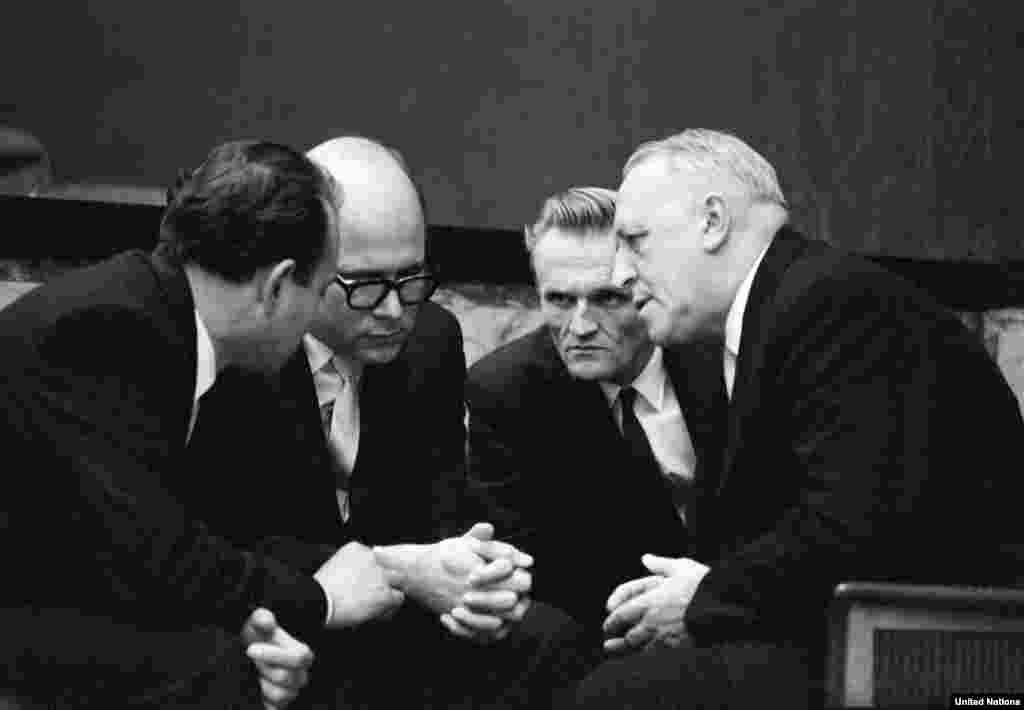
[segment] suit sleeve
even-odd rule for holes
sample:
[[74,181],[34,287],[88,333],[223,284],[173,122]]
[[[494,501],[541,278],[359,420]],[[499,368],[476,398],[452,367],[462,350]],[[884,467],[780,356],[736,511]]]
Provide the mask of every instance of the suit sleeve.
[[343,540],[322,527],[323,509],[335,510],[333,499],[328,503],[317,499],[332,492],[318,483],[333,476],[323,466],[314,442],[302,438],[300,424],[309,418],[299,407],[305,402],[304,380],[292,376],[296,371],[301,378],[309,378],[304,352],[299,351],[301,369],[290,363],[272,378],[235,370],[222,374],[204,399],[187,452],[188,464],[167,486],[193,516],[204,521],[216,533],[242,547],[264,553],[303,573],[314,574],[336,551]]
[[436,418],[437,438],[433,448],[436,472],[432,488],[433,507],[431,515],[436,527],[435,533],[440,538],[462,534],[464,521],[460,518],[466,495],[466,412],[463,395],[466,378],[466,363],[461,329],[456,319],[450,315],[440,361],[441,374],[436,380],[440,385],[431,404]]
[[311,542],[287,536],[272,536],[259,541],[253,545],[254,549],[258,550],[267,555],[286,564],[293,569],[312,575],[337,551],[338,546]]
[[[926,329],[901,316],[901,308],[885,301],[884,291],[863,287],[863,282],[840,289],[822,282],[779,318],[781,337],[770,346],[757,388],[774,421],[772,430],[751,433],[785,441],[786,455],[772,461],[782,469],[746,470],[741,474],[796,482],[797,495],[770,511],[761,535],[732,544],[703,579],[686,613],[687,628],[699,639],[742,635],[753,626],[788,627],[808,617],[808,609],[822,610],[835,584],[847,578],[865,578],[869,571],[884,571],[881,544],[899,539],[900,529],[924,486],[928,463],[922,457],[934,443],[935,430],[929,419],[937,380]],[[760,502],[749,510],[759,515]]]
[[466,389],[466,398],[469,415],[468,441],[469,457],[467,496],[467,508],[474,518],[492,523],[498,537],[531,553],[537,528],[536,517],[527,513],[536,510],[537,502],[529,489],[528,480],[522,473],[526,465],[521,456],[523,450],[516,439],[520,428],[515,419],[520,409],[513,404],[505,401],[501,394],[502,386],[496,387],[489,376],[471,371]]
[[[236,633],[249,613],[259,605],[272,609],[285,627],[300,638],[323,627],[327,601],[317,582],[263,554],[233,546],[190,517],[164,487],[165,477],[175,475],[173,454],[181,445],[169,443],[165,409],[170,401],[147,383],[159,376],[159,362],[167,362],[166,343],[139,314],[129,311],[76,312],[70,329],[57,328],[43,349],[42,366],[25,365],[23,376],[7,390],[8,431],[22,461],[30,461],[42,475],[20,487],[20,505],[33,514],[14,513],[19,529],[40,544],[28,555],[13,554],[31,573],[34,587],[53,602],[74,606],[79,588],[87,588],[112,609],[122,608],[154,618],[180,618],[192,623],[216,625]],[[122,349],[103,347],[103,343],[127,342]]]

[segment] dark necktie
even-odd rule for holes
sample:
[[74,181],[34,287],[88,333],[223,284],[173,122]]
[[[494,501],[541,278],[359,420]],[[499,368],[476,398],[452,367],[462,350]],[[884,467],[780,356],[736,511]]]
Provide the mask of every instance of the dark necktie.
[[330,440],[331,426],[334,408],[336,400],[332,399],[322,404],[320,408],[321,422],[325,437],[328,441]]
[[638,393],[634,387],[625,387],[620,390],[620,402],[622,410],[622,432],[635,460],[644,462],[644,467],[652,471],[676,508],[688,516],[693,495],[693,487],[692,482],[680,476],[666,476],[658,463],[646,434],[635,413],[635,404]]

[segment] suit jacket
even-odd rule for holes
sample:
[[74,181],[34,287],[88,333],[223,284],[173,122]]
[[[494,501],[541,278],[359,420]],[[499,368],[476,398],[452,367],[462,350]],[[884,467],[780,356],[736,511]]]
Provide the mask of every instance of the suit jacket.
[[[323,593],[314,580],[266,556],[234,546],[216,536],[167,493],[168,483],[180,476],[196,378],[196,334],[192,296],[183,271],[159,255],[130,252],[46,283],[0,312],[0,357],[4,361],[0,383],[0,441],[8,473],[0,503],[0,547],[7,572],[0,588],[0,607],[63,607],[123,622],[168,626],[215,625],[235,634],[254,607],[267,605],[298,635],[322,626],[326,608]],[[188,471],[188,475],[213,476],[216,470]]]
[[906,281],[866,262],[783,228],[771,244],[754,279],[744,317],[722,470],[702,505],[697,555],[711,567],[686,612],[687,629],[702,643],[739,639],[792,640],[815,647],[824,628],[825,608],[835,584],[848,579],[980,584],[1018,577],[1020,563],[1013,545],[1023,537],[1010,516],[1008,487],[1024,430],[1018,403],[992,358],[956,317]]
[[313,379],[304,349],[300,349],[276,376],[264,377],[235,372],[221,378],[204,398],[188,452],[196,467],[212,467],[219,475],[202,478],[180,479],[175,491],[185,505],[198,509],[213,529],[239,543],[257,546],[306,571],[316,570],[338,546],[353,539],[370,545],[430,541],[455,531],[455,513],[464,483],[465,432],[462,393],[466,367],[458,320],[441,307],[428,301],[421,306],[414,328],[400,355],[391,363],[367,366],[360,381],[360,436],[358,454],[350,480],[351,519],[343,526],[336,497],[336,479],[321,422]]
[[[659,477],[660,473],[633,459],[613,417],[612,410],[598,382],[574,379],[565,367],[548,331],[542,327],[488,354],[471,368],[465,392],[470,414],[470,496],[475,516],[495,523],[498,535],[535,556],[534,598],[560,607],[593,630],[601,627],[607,598],[619,583],[649,574],[639,560],[647,552],[680,557],[690,550],[689,534],[701,529],[702,521],[691,516],[684,527]],[[713,426],[715,418],[724,416],[724,389],[720,351],[691,347],[664,352],[664,362],[698,455],[697,487],[699,491],[707,470],[716,467],[722,426]]]

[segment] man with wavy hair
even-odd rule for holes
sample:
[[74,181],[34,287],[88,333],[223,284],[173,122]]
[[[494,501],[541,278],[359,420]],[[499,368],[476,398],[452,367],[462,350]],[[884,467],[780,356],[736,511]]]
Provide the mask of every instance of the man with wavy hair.
[[786,201],[770,162],[737,137],[718,131],[692,129],[639,147],[625,165],[616,218],[620,268],[636,276],[635,302],[653,340],[667,346],[704,340],[718,345],[718,374],[729,400],[722,467],[698,489],[695,504],[698,520],[691,554],[659,562],[652,575],[625,583],[611,597],[606,632],[614,644],[653,650],[606,663],[583,682],[578,698],[582,707],[695,707],[812,706],[821,704],[826,608],[836,585],[845,580],[967,584],[1007,584],[1018,574],[1021,533],[1011,511],[1007,467],[1024,432],[1019,404],[992,358],[958,318],[917,287],[867,261],[805,237],[789,225]]

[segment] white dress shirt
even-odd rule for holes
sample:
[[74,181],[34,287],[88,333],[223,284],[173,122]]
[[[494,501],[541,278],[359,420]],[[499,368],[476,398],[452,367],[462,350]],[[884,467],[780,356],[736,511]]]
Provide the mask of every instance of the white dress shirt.
[[[696,453],[671,381],[664,366],[662,349],[657,346],[644,369],[632,384],[637,393],[634,410],[638,420],[647,437],[653,454],[663,474],[668,477],[682,477],[692,484],[696,470]],[[613,410],[613,415],[621,431],[622,425],[621,402],[618,395],[621,387],[615,383],[601,382],[601,386]],[[684,511],[678,510],[680,517],[685,521]]]
[[[326,345],[308,333],[304,338],[304,346],[314,381],[318,404],[321,409],[333,401],[333,408],[328,437],[328,446],[340,471],[347,475],[352,472],[357,457],[360,435],[360,412],[358,398],[359,380],[363,372],[360,364],[337,355]],[[347,521],[350,513],[347,490],[339,487],[337,491],[339,509],[343,519]]]
[[198,415],[200,398],[213,386],[216,378],[216,367],[215,352],[211,337],[197,309],[194,310],[197,336],[197,369],[193,403],[190,420],[187,432],[186,443],[190,440]]
[[727,316],[725,327],[725,343],[723,353],[723,361],[725,382],[728,396],[731,399],[735,377],[735,371],[741,340],[743,319],[751,288],[758,269],[768,249],[769,244],[760,253],[737,291]]

